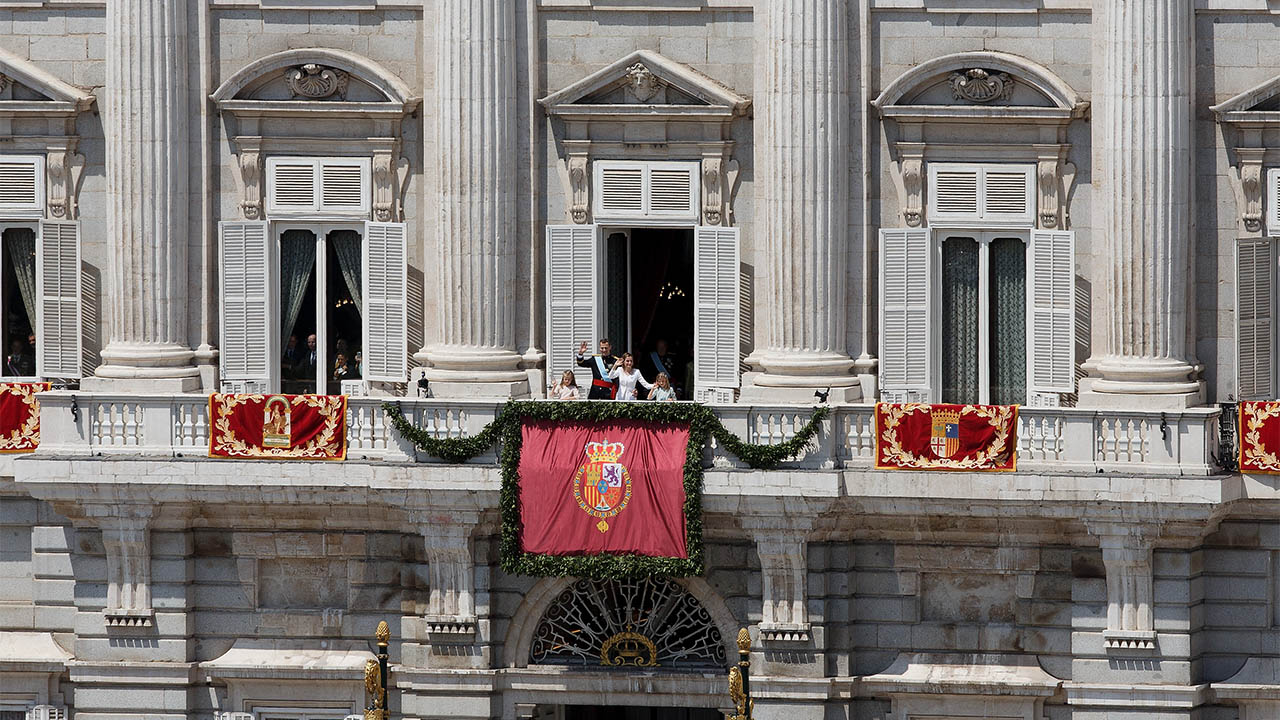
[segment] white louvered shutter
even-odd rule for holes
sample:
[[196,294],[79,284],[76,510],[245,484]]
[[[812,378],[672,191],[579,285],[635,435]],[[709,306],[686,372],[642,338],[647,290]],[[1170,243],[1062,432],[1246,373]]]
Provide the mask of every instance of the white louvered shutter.
[[45,205],[44,160],[43,156],[22,156],[0,155],[0,214],[31,216],[42,216]]
[[931,382],[932,364],[931,294],[932,290],[930,232],[926,229],[882,229],[880,233],[881,399],[887,402],[932,402]]
[[219,222],[221,280],[220,285],[221,301],[220,364],[223,389],[236,392],[266,392],[274,390],[278,363],[272,351],[276,345],[272,331],[274,310],[270,282],[272,262],[268,233],[268,223],[264,221]]
[[363,349],[363,376],[365,380],[399,383],[406,381],[408,372],[407,325],[407,233],[405,223],[365,222],[363,299],[365,334]]
[[649,163],[648,172],[648,217],[664,217],[697,218],[700,199],[697,192],[697,165],[693,163]]
[[39,377],[74,379],[82,376],[81,288],[79,222],[41,221],[36,256],[36,272],[38,304],[36,323],[38,327],[36,372]]
[[710,398],[732,397],[732,389],[739,387],[740,339],[740,246],[738,229],[706,226],[695,229],[695,281],[694,296],[695,328],[694,351],[694,382],[697,392],[696,400],[706,402]]
[[930,165],[929,171],[930,185],[929,189],[930,197],[929,219],[933,221],[951,219],[976,218],[980,216],[979,197],[980,169],[974,166]]
[[1033,224],[1035,219],[1034,166],[1028,165],[998,164],[978,165],[943,163],[931,163],[929,167],[929,218],[930,223],[955,223],[960,221],[990,223],[1004,225]]
[[982,220],[989,221],[1034,222],[1033,186],[1033,169],[1029,166],[997,166],[984,166],[982,173]]
[[645,176],[646,166],[642,163],[613,163],[597,161],[595,165],[596,180],[595,205],[595,215],[602,217],[628,217],[641,218],[645,216]]
[[[1074,231],[1032,231],[1029,288],[1030,322],[1028,364],[1029,392],[1049,394],[1074,392],[1075,298]],[[1057,405],[1050,401],[1042,404]]]
[[267,173],[268,193],[267,212],[276,214],[293,213],[319,212],[319,190],[318,161],[312,158],[274,157],[267,160]]
[[565,370],[573,370],[579,386],[586,388],[590,385],[590,369],[576,367],[575,357],[580,343],[586,340],[591,352],[595,352],[599,322],[596,290],[599,280],[599,246],[597,225],[548,225],[546,229],[547,279],[547,351],[548,385],[554,384]]
[[65,708],[60,706],[46,705],[36,705],[29,710],[26,714],[26,720],[66,720],[67,716],[67,712]]
[[1276,238],[1270,237],[1239,238],[1237,245],[1236,269],[1237,297],[1236,313],[1237,333],[1237,400],[1276,400],[1275,319],[1277,264]]
[[319,208],[322,213],[363,215],[368,213],[371,199],[370,174],[370,161],[365,158],[329,158],[320,160],[320,203]]

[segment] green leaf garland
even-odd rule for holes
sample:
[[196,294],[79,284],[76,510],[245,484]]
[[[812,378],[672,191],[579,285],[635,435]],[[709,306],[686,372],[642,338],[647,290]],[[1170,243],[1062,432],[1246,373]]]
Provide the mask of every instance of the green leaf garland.
[[[745,443],[726,428],[709,408],[697,404],[673,403],[550,402],[508,401],[493,421],[475,436],[463,438],[437,438],[408,422],[398,404],[387,402],[382,406],[398,432],[425,453],[458,464],[488,451],[500,442],[499,462],[503,479],[500,497],[501,522],[501,567],[506,573],[535,576],[576,576],[597,579],[654,576],[676,577],[702,575],[704,565],[702,511],[702,452],[711,437],[752,468],[770,469],[802,452],[813,439],[830,411],[828,407],[815,407],[811,418],[789,441],[774,446]],[[688,558],[679,558],[605,554],[565,556],[526,553],[521,549],[518,468],[522,440],[520,430],[523,419],[590,422],[624,419],[664,423],[688,423],[689,433],[684,470],[685,508]]]

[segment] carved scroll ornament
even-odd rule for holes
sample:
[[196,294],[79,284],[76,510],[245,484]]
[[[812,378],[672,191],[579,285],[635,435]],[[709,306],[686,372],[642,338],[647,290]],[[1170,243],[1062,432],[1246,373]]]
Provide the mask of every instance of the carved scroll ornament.
[[1014,83],[1013,78],[1002,72],[990,72],[978,67],[964,72],[955,72],[950,75],[949,81],[955,99],[979,104],[983,104],[999,100],[1008,103],[1012,94]]
[[336,94],[345,99],[349,78],[346,72],[333,68],[328,68],[312,63],[285,72],[284,80],[294,97],[298,96],[315,99],[326,98]]

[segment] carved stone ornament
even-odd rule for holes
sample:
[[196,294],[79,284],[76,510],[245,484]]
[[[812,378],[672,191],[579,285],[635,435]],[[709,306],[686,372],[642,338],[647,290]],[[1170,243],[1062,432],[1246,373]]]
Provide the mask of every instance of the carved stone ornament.
[[951,74],[949,81],[955,99],[981,104],[997,101],[1009,102],[1015,81],[1007,74],[1002,72],[989,72],[980,68],[975,68],[964,72],[956,72]]
[[1262,178],[1262,168],[1264,152],[1253,148],[1241,148],[1236,151],[1240,157],[1239,164],[1240,191],[1242,203],[1241,220],[1246,231],[1250,233],[1261,232],[1263,215],[1262,204],[1263,187]]
[[704,224],[711,226],[720,225],[722,221],[724,198],[724,186],[722,182],[722,158],[716,157],[702,159],[702,204],[704,220]]
[[628,91],[640,102],[646,102],[656,95],[660,87],[660,82],[643,63],[636,63],[627,69],[626,74]]
[[312,63],[288,70],[284,77],[287,86],[295,98],[299,96],[316,99],[326,98],[336,94],[344,99],[349,79],[348,74],[341,70],[325,67]]
[[0,94],[6,91],[12,86],[13,82],[12,78],[0,72]]
[[573,222],[579,224],[583,224],[587,222],[589,195],[589,179],[587,169],[588,157],[580,155],[569,156],[568,165],[571,194],[571,204],[570,211]]

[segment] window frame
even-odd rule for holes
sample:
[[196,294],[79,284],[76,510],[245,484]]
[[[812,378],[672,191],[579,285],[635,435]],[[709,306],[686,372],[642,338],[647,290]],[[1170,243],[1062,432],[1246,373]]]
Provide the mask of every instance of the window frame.
[[[945,350],[942,344],[942,297],[943,241],[950,237],[972,238],[978,245],[979,255],[978,282],[978,353],[977,362],[979,371],[977,404],[990,404],[991,379],[990,320],[990,246],[992,241],[1001,238],[1017,238],[1023,242],[1024,253],[1029,253],[1032,228],[978,229],[959,227],[930,227],[930,249],[933,259],[930,281],[934,290],[930,311],[931,340],[935,349],[930,360],[930,373],[935,389],[932,393],[936,402],[943,402],[942,359]],[[1031,288],[1033,268],[1029,255],[1024,264],[1025,283],[1024,288],[1023,321],[1028,343],[1031,337]],[[1028,404],[1031,393],[1031,352],[1024,352],[1024,364],[1026,368],[1026,396],[1020,404]]]
[[7,220],[27,220],[38,221],[45,218],[48,200],[47,195],[47,154],[25,153],[18,154],[0,153],[0,161],[33,162],[35,169],[35,184],[36,202],[28,206],[6,206],[0,207],[0,219]]
[[[283,233],[292,230],[305,230],[315,234],[316,263],[313,269],[317,284],[316,300],[317,336],[316,394],[327,394],[328,368],[328,355],[327,344],[329,329],[325,311],[328,299],[323,280],[328,274],[327,237],[330,232],[341,230],[354,230],[359,234],[362,244],[367,241],[365,233],[365,221],[330,221],[288,220],[271,220],[270,227],[271,243],[275,272],[271,279],[272,297],[271,338],[274,343],[282,343],[282,318],[280,313],[283,289],[280,276],[282,240]],[[285,347],[281,345],[273,351],[269,361],[279,364]],[[362,288],[368,285],[367,269],[362,262],[361,273]],[[277,377],[274,390],[279,393],[283,387],[284,377]],[[366,318],[361,317],[361,345],[363,349]],[[301,343],[305,346],[305,338],[300,338]]]
[[349,705],[344,708],[338,705],[323,705],[289,704],[282,705],[272,704],[252,705],[249,711],[258,720],[327,720],[333,716],[341,720],[359,713]]
[[[927,162],[926,173],[927,207],[926,211],[927,227],[932,228],[953,228],[966,229],[975,227],[990,228],[1019,228],[1032,229],[1036,226],[1038,196],[1036,164],[1023,162],[982,162]],[[993,172],[1020,172],[1026,175],[1025,187],[1027,212],[1020,216],[1006,215],[986,216],[986,173]],[[938,213],[937,205],[936,181],[939,171],[972,171],[976,174],[975,215]]]
[[[17,219],[6,217],[0,217],[0,237],[7,229],[20,228],[28,228],[35,234],[36,244],[36,253],[40,252],[39,244],[41,231],[39,219]],[[5,373],[7,368],[3,367],[3,359],[7,352],[7,346],[0,346],[0,381],[11,382],[36,382],[40,379],[37,371],[28,376],[10,376]],[[39,357],[39,345],[41,341],[38,315],[40,302],[38,296],[35,309],[37,316],[29,318],[37,344],[32,347],[34,364]],[[10,261],[0,238],[0,275]],[[5,311],[4,299],[0,296],[0,318]],[[0,330],[3,330],[3,323],[0,319]]]

